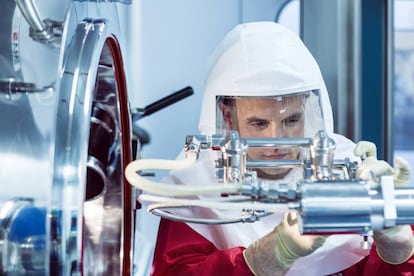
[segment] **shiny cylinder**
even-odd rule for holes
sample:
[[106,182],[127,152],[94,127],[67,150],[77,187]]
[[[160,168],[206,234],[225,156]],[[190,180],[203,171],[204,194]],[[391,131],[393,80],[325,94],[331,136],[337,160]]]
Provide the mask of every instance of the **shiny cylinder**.
[[307,183],[301,184],[301,197],[300,212],[302,219],[301,225],[303,233],[329,233],[358,232],[363,233],[370,229],[371,225],[371,199],[366,186],[359,183],[346,183],[328,182],[326,183]]
[[[370,189],[368,185],[357,182],[335,181],[327,181],[325,182],[312,182],[300,184],[300,202],[299,211],[301,215],[301,226],[303,233],[356,233],[365,234],[370,230],[381,230],[391,223],[393,225],[414,224],[414,189],[398,189],[394,190],[395,206],[386,206],[380,189]],[[397,215],[396,219],[389,220],[385,215],[385,208],[396,208]]]
[[44,31],[45,27],[45,26],[40,17],[38,9],[34,1],[32,0],[16,0],[16,2],[25,18],[28,23],[32,29],[38,32]]

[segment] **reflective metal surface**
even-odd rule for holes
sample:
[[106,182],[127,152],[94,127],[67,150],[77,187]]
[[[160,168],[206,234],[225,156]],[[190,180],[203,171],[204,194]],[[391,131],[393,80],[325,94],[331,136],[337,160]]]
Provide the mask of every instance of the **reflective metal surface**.
[[[270,213],[285,212],[289,209],[298,211],[300,221],[299,225],[301,232],[306,234],[349,233],[357,233],[363,236],[361,244],[362,248],[370,248],[369,237],[376,230],[381,230],[398,225],[410,224],[414,223],[414,212],[413,189],[394,189],[394,175],[382,175],[379,179],[361,180],[357,178],[358,162],[348,159],[334,159],[335,143],[325,131],[318,131],[312,139],[280,138],[241,138],[237,131],[229,131],[225,137],[219,134],[207,135],[188,135],[184,146],[186,157],[178,160],[148,159],[135,160],[126,167],[125,172],[128,182],[146,193],[139,194],[139,200],[146,206],[148,211],[163,218],[183,222],[210,224],[220,224],[242,222],[253,222]],[[150,169],[188,169],[194,165],[201,150],[209,150],[219,151],[215,165],[217,183],[198,185],[185,184],[181,185],[152,181],[144,178],[138,172]],[[248,163],[245,156],[250,145],[258,147],[280,147],[287,148],[300,145],[301,149],[310,148],[309,152],[298,160],[258,160]],[[303,177],[295,182],[274,181],[259,178],[251,168],[261,167],[302,167]],[[180,212],[188,208],[206,208],[230,211],[234,217],[230,218],[224,213],[220,216],[210,217],[203,215],[203,212]]]
[[0,179],[0,274],[8,275],[126,275],[131,273],[133,213],[132,188],[124,181],[123,170],[126,164],[131,161],[130,118],[126,83],[120,44],[120,20],[117,7],[131,1],[34,1],[15,1],[5,0],[0,15],[0,59],[2,66],[0,70]]

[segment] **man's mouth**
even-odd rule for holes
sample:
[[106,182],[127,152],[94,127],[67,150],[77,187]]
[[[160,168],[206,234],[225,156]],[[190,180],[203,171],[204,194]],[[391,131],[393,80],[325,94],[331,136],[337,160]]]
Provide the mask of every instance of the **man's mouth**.
[[272,160],[285,159],[289,156],[288,155],[287,153],[280,153],[276,154],[267,154],[263,155],[264,159],[267,160]]

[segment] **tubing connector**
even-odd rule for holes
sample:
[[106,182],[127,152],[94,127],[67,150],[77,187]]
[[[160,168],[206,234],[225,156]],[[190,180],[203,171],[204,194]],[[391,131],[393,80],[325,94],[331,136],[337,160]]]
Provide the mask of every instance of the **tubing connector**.
[[49,19],[43,20],[42,22],[35,0],[15,0],[16,3],[24,17],[26,21],[30,27],[30,37],[34,40],[44,44],[49,45],[56,48],[60,46],[63,30],[63,23]]
[[187,137],[186,135],[186,140],[184,148],[186,153],[191,152],[193,152],[197,154],[197,157],[201,149],[208,149],[210,145],[210,143],[207,136],[203,135],[188,135]]
[[313,177],[318,180],[329,180],[334,178],[334,174],[332,172],[334,157],[334,153],[336,146],[335,141],[327,135],[326,131],[321,130],[316,133],[313,139],[312,143],[310,147],[311,153],[311,162],[313,170]]

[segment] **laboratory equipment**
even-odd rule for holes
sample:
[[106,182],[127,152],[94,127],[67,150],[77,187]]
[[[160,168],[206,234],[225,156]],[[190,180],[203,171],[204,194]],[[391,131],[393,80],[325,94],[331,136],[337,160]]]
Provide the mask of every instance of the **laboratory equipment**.
[[[341,160],[335,159],[335,143],[323,129],[310,138],[240,138],[237,131],[231,131],[226,135],[187,135],[185,146],[186,158],[174,161],[170,160],[137,160],[129,164],[125,171],[128,181],[143,191],[139,198],[142,202],[146,202],[148,211],[165,218],[179,221],[212,224],[243,222],[255,222],[261,217],[274,212],[283,212],[289,209],[297,210],[300,216],[300,225],[302,233],[308,234],[337,233],[360,233],[364,238],[362,244],[365,248],[369,246],[367,237],[374,230],[379,230],[397,225],[414,223],[413,200],[414,190],[408,188],[394,189],[393,175],[386,175],[374,180],[360,180],[355,176],[359,163],[346,158]],[[196,161],[199,153],[204,150],[217,151],[216,169],[217,181],[206,185],[178,185],[156,182],[140,176],[139,172],[151,169],[178,169],[191,168]],[[301,160],[248,160],[247,151],[249,147],[297,147],[307,152]],[[300,168],[303,172],[303,178],[294,183],[286,183],[279,181],[269,181],[258,178],[254,168],[279,167]],[[173,211],[178,208],[189,208],[194,206],[244,212],[240,216],[232,219],[185,217]],[[201,199],[193,196],[210,195]]]

